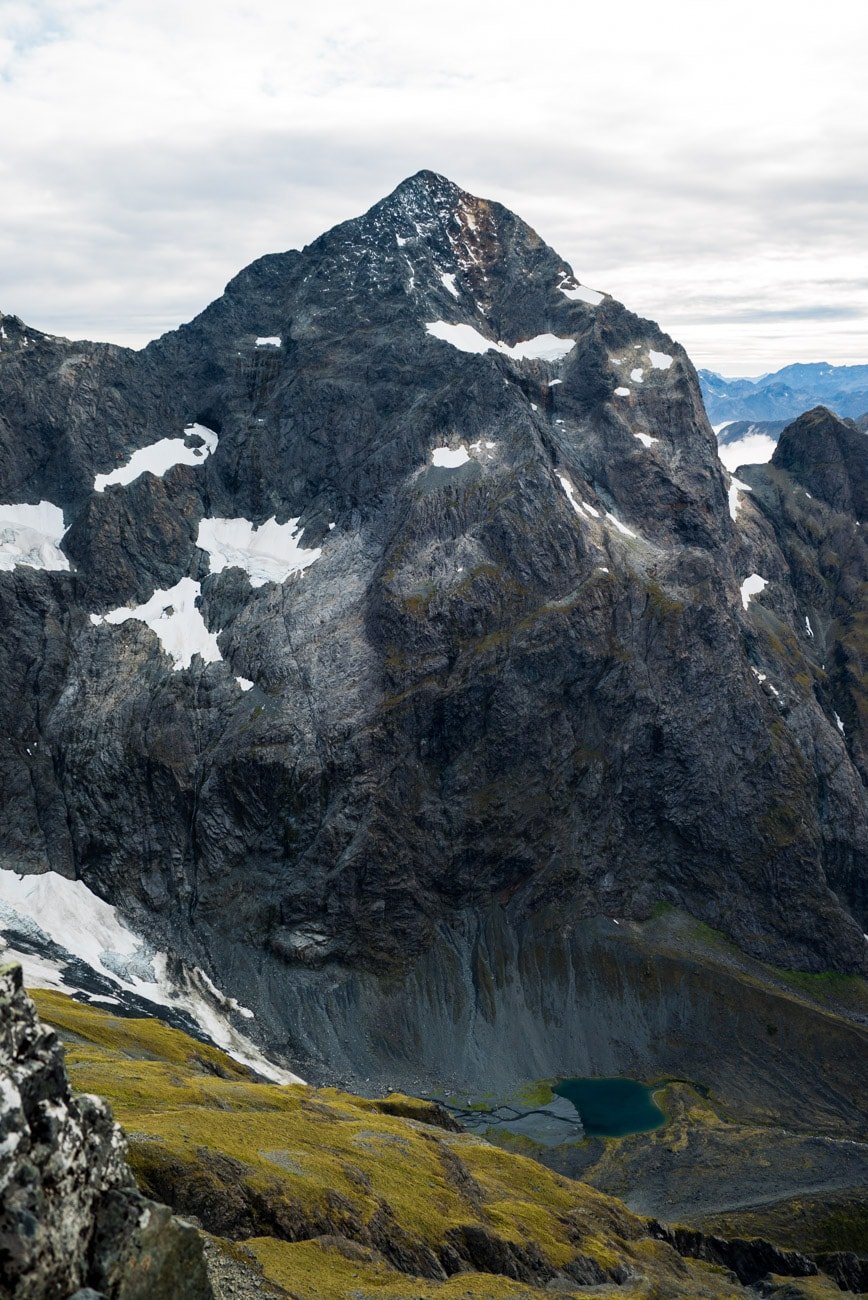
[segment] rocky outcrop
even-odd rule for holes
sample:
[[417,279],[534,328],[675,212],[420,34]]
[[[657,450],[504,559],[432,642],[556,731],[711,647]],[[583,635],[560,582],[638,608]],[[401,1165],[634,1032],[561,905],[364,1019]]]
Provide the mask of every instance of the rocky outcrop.
[[[752,500],[768,521],[785,561],[801,625],[796,624],[797,638],[816,698],[833,721],[864,786],[868,781],[865,723],[868,714],[865,667],[867,644],[863,593],[868,589],[868,551],[862,525],[868,500],[868,442],[864,434],[821,407],[800,417],[785,429],[769,465],[744,468],[743,477],[753,487]],[[853,853],[852,824],[845,808],[839,808],[838,830],[828,829],[827,880],[858,917],[868,915],[868,891],[860,852]],[[792,654],[795,646],[791,643],[784,653]]]
[[653,1236],[671,1245],[680,1255],[724,1266],[733,1272],[744,1285],[751,1285],[771,1274],[798,1277],[816,1276],[819,1272],[817,1264],[798,1252],[781,1250],[770,1243],[760,1239],[746,1240],[734,1239],[726,1240],[685,1227],[664,1225],[652,1220],[648,1226]]
[[[833,1279],[841,1291],[863,1295],[868,1284],[868,1264],[853,1252],[832,1252],[819,1255],[814,1260],[794,1250],[784,1250],[763,1239],[725,1239],[685,1227],[665,1225],[651,1219],[648,1225],[652,1235],[672,1246],[683,1257],[701,1260],[728,1268],[745,1286],[752,1286],[771,1276],[803,1278],[816,1276],[822,1272]],[[776,1294],[770,1287],[768,1291],[761,1288],[760,1294]]]
[[170,1210],[140,1195],[126,1161],[125,1142],[105,1103],[93,1096],[73,1094],[66,1076],[61,1045],[55,1033],[37,1020],[33,1005],[22,989],[20,966],[0,969],[0,1292],[17,1300],[58,1300],[84,1288],[109,1300],[153,1300],[157,1295],[187,1300],[210,1300],[212,1293],[205,1272],[200,1243],[194,1229],[173,1218]]
[[864,520],[868,511],[868,438],[848,422],[839,419],[824,407],[817,407],[802,415],[782,432],[772,461],[777,468],[786,471],[814,497],[823,501],[835,511],[849,514],[858,521]]

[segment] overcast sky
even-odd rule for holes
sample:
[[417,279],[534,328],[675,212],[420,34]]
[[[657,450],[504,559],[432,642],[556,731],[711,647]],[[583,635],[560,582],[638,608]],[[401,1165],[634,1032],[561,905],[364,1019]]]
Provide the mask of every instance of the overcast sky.
[[384,0],[0,0],[0,308],[50,332],[140,345],[199,311],[243,265],[262,253],[301,246],[338,221],[359,214],[421,166],[444,172],[464,188],[511,206],[569,261],[582,282],[610,292],[684,342],[697,365],[750,375],[796,361],[868,362],[868,6],[858,0],[731,0],[711,5],[695,0],[489,2]]

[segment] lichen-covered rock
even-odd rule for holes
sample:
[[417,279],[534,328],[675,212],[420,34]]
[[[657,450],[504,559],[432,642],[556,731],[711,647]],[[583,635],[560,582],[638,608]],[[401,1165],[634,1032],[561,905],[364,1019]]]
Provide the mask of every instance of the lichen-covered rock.
[[140,1196],[127,1163],[124,1139],[106,1104],[96,1097],[72,1093],[65,1071],[62,1046],[54,1031],[42,1024],[22,987],[20,966],[0,969],[0,1293],[21,1300],[55,1300],[89,1287],[109,1300],[151,1300],[158,1295],[187,1300],[209,1300],[211,1293],[196,1232],[172,1218],[170,1210]]

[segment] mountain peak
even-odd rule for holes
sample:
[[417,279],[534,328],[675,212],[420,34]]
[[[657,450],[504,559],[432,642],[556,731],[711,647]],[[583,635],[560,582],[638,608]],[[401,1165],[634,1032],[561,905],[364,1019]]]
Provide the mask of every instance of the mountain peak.
[[448,178],[428,169],[422,169],[399,183],[391,193],[373,207],[372,211],[379,209],[392,212],[397,216],[404,214],[418,218],[458,210],[464,201],[478,202]]
[[491,204],[465,191],[446,177],[424,168],[403,181],[387,196],[371,208],[359,221],[366,227],[374,226],[381,233],[384,229],[396,239],[399,247],[414,239],[436,240],[445,237],[453,247],[469,239],[474,243],[480,225],[493,227]]
[[834,509],[852,514],[859,519],[864,518],[868,507],[868,441],[863,433],[837,417],[824,406],[817,406],[799,417],[782,432],[771,462],[777,468],[786,470],[813,496],[824,500]]

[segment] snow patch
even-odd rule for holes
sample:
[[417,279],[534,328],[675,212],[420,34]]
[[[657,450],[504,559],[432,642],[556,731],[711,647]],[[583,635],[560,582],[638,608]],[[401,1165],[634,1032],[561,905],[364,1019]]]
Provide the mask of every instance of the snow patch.
[[258,527],[245,518],[205,518],[200,521],[196,545],[209,553],[210,573],[221,573],[225,568],[239,567],[247,573],[252,587],[260,587],[269,582],[282,583],[293,573],[302,571],[319,559],[322,553],[321,548],[302,548],[299,543],[302,530],[298,527],[300,517],[291,518],[284,524],[278,524],[275,515]]
[[452,469],[457,468],[471,460],[466,445],[462,444],[456,449],[451,449],[445,446],[435,448],[432,452],[432,463],[435,467]]
[[150,600],[134,608],[119,608],[102,615],[90,614],[90,622],[96,626],[103,623],[118,625],[131,619],[144,622],[157,636],[163,649],[173,659],[173,671],[188,668],[197,653],[205,663],[218,662],[222,658],[217,642],[217,635],[208,631],[201,613],[196,603],[201,593],[200,583],[184,576],[173,588],[155,591]]
[[606,512],[606,518],[625,536],[638,540],[638,534],[625,525],[620,521],[610,512]]
[[146,472],[162,478],[168,470],[177,464],[198,465],[217,449],[218,439],[216,433],[202,425],[192,424],[185,427],[185,436],[199,435],[204,445],[200,447],[187,447],[184,438],[164,438],[134,452],[126,464],[106,474],[97,474],[94,480],[94,489],[101,494],[106,487],[115,485],[126,486]]
[[556,475],[567,497],[575,512],[581,516],[583,513],[594,518],[599,518],[599,512],[591,506],[579,499],[576,494],[573,486],[567,477],[561,474]]
[[730,517],[735,522],[738,512],[741,507],[740,492],[751,492],[753,488],[734,477],[732,477],[728,491],[728,501]]
[[565,339],[550,333],[545,333],[510,346],[499,344],[499,348],[507,355],[518,360],[543,360],[552,362],[561,360],[571,352],[575,346],[575,340],[570,338]]
[[767,681],[767,675],[756,668],[752,666],[751,670],[760,684],[767,683],[768,690],[777,698],[780,698],[780,693],[771,683]]
[[629,389],[625,387],[618,387],[614,389],[614,394],[620,397],[628,397],[631,395]]
[[481,354],[491,350],[497,350],[499,345],[485,338],[472,326],[465,324],[451,324],[441,321],[426,323],[426,331],[434,337],[439,339],[464,352]]
[[754,572],[746,578],[742,583],[740,589],[743,607],[746,612],[751,599],[763,591],[768,584],[767,580]]
[[58,547],[66,531],[62,509],[44,500],[35,505],[21,504],[0,504],[0,571],[10,571],[19,566],[23,566],[51,571],[69,571],[69,560]]
[[440,276],[441,283],[454,298],[458,299],[460,295],[456,285],[456,275],[443,273]]
[[644,371],[642,368],[637,367],[632,370],[630,376],[631,380],[636,383],[643,383]]
[[[153,949],[127,925],[115,909],[90,891],[83,881],[68,879],[51,871],[39,875],[21,876],[9,870],[0,870],[0,927],[17,931],[38,942],[50,941],[104,979],[109,979],[120,992],[127,991],[158,1005],[185,1011],[209,1038],[234,1059],[278,1083],[303,1082],[297,1076],[265,1059],[256,1046],[229,1023],[223,1012],[229,1007],[249,1017],[249,1012],[221,993],[202,972],[182,970],[179,981],[170,977],[168,955]],[[69,960],[52,960],[15,951],[16,958],[22,963],[26,985],[56,988],[71,995],[76,989],[62,978]]]
[[236,676],[235,679],[242,692],[246,692],[253,688],[254,682],[241,676]]
[[577,284],[572,287],[566,287],[566,280],[558,286],[563,295],[569,299],[575,301],[580,301],[592,306],[598,306],[603,300],[605,295],[599,292],[582,285]]
[[543,360],[552,362],[563,359],[575,346],[575,340],[561,338],[550,333],[541,334],[512,345],[488,340],[472,326],[465,324],[452,324],[442,321],[426,323],[426,332],[461,351],[480,354],[490,351],[496,351],[515,360]]
[[810,620],[807,614],[805,617],[806,633],[809,638],[814,639],[814,634]]
[[641,432],[634,432],[634,436],[647,448],[649,448],[654,444],[661,440]]
[[653,368],[661,370],[668,370],[672,363],[673,359],[671,355],[649,349],[649,358]]
[[275,347],[279,348],[282,344],[282,340],[281,336],[262,336],[256,338],[255,343],[256,347]]
[[835,721],[836,725],[841,735],[844,736],[846,735],[844,725],[840,717],[837,712],[834,713]]

